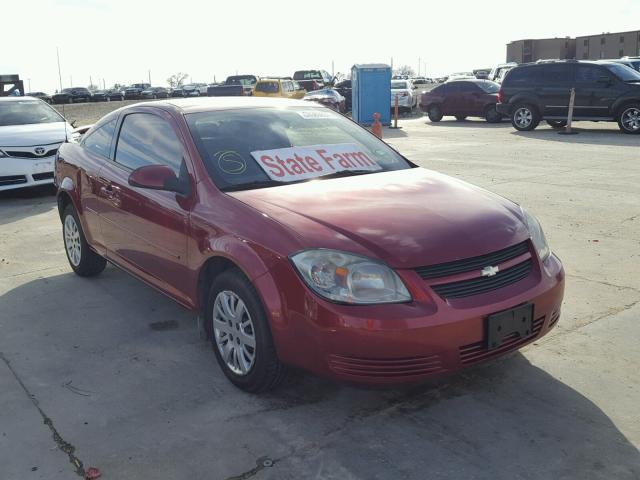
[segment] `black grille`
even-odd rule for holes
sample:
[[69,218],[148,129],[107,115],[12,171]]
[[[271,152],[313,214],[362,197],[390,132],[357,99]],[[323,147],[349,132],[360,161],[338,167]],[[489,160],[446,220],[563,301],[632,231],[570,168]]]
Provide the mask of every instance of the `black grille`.
[[49,179],[53,179],[54,177],[54,173],[52,172],[45,172],[47,173],[43,173],[33,174],[32,176],[34,181],[39,181]]
[[26,177],[23,175],[15,175],[11,176],[0,176],[0,186],[11,185],[26,183],[27,181]]
[[435,265],[416,268],[415,270],[423,279],[443,277],[475,270],[480,270],[485,267],[491,265],[496,265],[529,252],[528,241],[520,243],[495,252],[480,256]]
[[6,154],[11,157],[18,158],[30,158],[34,159],[43,158],[55,155],[58,149],[56,148],[48,151],[42,155],[38,155],[32,152],[18,151],[6,151]]
[[501,271],[491,277],[480,277],[467,280],[432,286],[433,289],[437,294],[446,299],[451,298],[461,298],[484,293],[501,288],[514,283],[525,278],[531,272],[533,263],[531,259],[528,260],[512,267]]

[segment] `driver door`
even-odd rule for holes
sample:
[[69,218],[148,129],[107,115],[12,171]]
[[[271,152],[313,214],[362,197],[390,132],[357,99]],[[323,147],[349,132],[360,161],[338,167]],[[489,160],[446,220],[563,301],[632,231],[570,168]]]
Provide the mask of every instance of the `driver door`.
[[100,221],[108,259],[132,271],[143,279],[173,296],[188,303],[182,289],[189,277],[187,266],[187,239],[191,201],[190,197],[167,191],[145,189],[129,185],[128,178],[132,171],[142,166],[157,164],[170,166],[178,177],[188,178],[189,174],[185,160],[187,155],[180,134],[173,126],[169,114],[157,109],[157,113],[136,112],[125,115],[122,121],[116,141],[114,160],[104,165],[100,172],[99,198],[102,204]]

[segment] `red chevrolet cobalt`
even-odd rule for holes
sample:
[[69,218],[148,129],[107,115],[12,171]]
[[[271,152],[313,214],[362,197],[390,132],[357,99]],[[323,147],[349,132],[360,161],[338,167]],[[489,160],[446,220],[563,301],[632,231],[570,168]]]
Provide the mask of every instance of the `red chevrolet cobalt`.
[[65,248],[72,269],[81,276],[98,275],[109,261],[201,315],[223,373],[237,386],[252,393],[273,388],[283,377],[289,365],[347,381],[369,384],[394,384],[420,381],[511,352],[548,333],[559,319],[565,276],[559,259],[550,251],[538,221],[521,206],[476,186],[417,166],[352,121],[322,106],[300,101],[230,97],[164,101],[127,106],[100,119],[79,143],[63,143],[56,162],[56,181]]

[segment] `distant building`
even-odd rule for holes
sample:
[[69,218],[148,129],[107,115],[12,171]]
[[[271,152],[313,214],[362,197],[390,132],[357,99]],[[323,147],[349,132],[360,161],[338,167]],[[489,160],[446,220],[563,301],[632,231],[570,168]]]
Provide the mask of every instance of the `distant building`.
[[593,60],[611,58],[619,58],[625,56],[640,56],[640,30],[615,33],[605,33],[597,35],[584,36],[576,37],[576,59],[581,60]]
[[507,62],[527,63],[543,59],[566,59],[593,60],[609,58],[619,58],[625,56],[640,56],[640,30],[625,32],[609,33],[571,38],[528,39],[513,41],[507,44]]
[[517,40],[512,42],[507,45],[507,62],[512,62],[523,63],[534,62],[541,59],[570,59],[575,58],[576,52],[576,40],[568,37],[564,38],[534,39]]

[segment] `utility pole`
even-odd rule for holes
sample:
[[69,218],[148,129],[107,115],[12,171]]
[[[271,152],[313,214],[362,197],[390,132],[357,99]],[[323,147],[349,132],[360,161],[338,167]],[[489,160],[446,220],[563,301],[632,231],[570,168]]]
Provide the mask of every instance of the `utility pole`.
[[58,69],[59,77],[59,81],[60,91],[62,91],[62,86],[61,73],[60,64],[59,51],[58,47],[56,47],[57,59]]
[[31,92],[31,85],[30,81],[31,79],[29,78],[27,79],[28,83],[29,92]]
[[391,57],[391,58],[390,64],[391,68],[393,74],[394,61],[393,57]]
[[73,87],[72,75],[70,75],[70,87]]
[[421,74],[421,57],[419,57],[418,62],[418,69],[417,76],[420,76]]
[[92,76],[90,74],[90,82],[89,86],[92,86],[93,84],[92,80]]
[[149,83],[151,86],[151,75],[150,70],[148,70],[148,75]]
[[332,59],[332,77],[335,77],[335,73],[334,62]]

